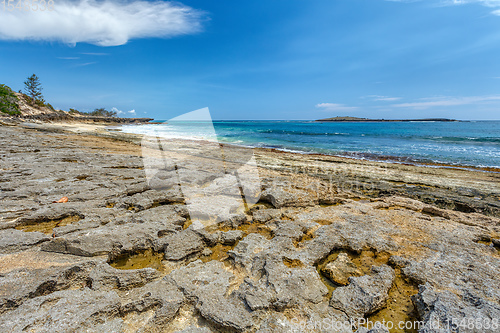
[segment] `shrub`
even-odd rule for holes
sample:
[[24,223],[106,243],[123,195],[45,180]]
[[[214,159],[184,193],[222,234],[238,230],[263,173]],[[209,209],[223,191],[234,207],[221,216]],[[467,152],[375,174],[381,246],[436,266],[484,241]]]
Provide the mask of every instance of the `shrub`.
[[98,108],[94,109],[94,111],[86,113],[91,116],[108,117],[115,117],[117,116],[117,112],[113,111],[109,111],[104,108]]
[[54,107],[49,103],[47,103],[44,105],[53,111],[55,111]]
[[19,111],[18,99],[16,95],[14,93],[11,88],[3,84],[0,84],[0,112],[5,113],[11,115],[17,115],[21,114],[20,109]]

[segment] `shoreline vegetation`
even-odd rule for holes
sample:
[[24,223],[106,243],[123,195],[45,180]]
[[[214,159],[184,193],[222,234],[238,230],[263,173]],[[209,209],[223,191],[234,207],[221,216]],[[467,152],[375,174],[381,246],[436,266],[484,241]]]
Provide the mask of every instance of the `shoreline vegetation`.
[[[85,113],[71,108],[69,111],[57,110],[49,103],[45,102],[41,93],[41,88],[36,88],[40,91],[31,92],[32,96],[26,94],[21,92],[15,92],[9,87],[0,83],[0,120],[10,118],[15,120],[28,121],[55,122],[75,122],[88,123],[121,124],[147,123],[155,119],[152,118],[123,118],[117,117],[115,112],[105,110],[104,108],[98,108],[91,112]],[[38,78],[35,76],[27,79],[35,80]]]

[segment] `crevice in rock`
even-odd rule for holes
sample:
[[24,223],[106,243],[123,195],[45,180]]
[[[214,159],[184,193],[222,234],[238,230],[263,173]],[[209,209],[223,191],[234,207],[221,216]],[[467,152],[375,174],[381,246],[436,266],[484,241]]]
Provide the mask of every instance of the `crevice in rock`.
[[120,165],[116,166],[105,167],[103,168],[114,169],[135,169],[142,170],[145,168],[138,166],[131,166],[123,165]]
[[64,226],[80,221],[83,218],[79,215],[71,215],[66,217],[58,219],[52,220],[41,219],[35,221],[31,221],[27,224],[24,224],[16,226],[15,229],[20,230],[27,232],[41,232],[49,235],[53,235],[53,228]]
[[304,267],[304,265],[300,260],[296,259],[291,259],[287,257],[283,257],[283,262],[287,267],[292,268],[297,268]]
[[214,260],[220,261],[226,263],[224,264],[228,263],[228,262],[230,258],[227,252],[233,250],[237,243],[236,243],[232,245],[224,245],[219,243],[212,247],[206,248],[209,250],[205,251],[202,251],[201,255],[202,255],[200,259],[205,263]]
[[274,235],[271,229],[266,225],[262,223],[257,223],[253,222],[255,223],[244,223],[237,227],[236,230],[240,230],[244,232],[245,234],[244,238],[245,237],[250,234],[253,233],[257,233],[263,236],[267,239],[270,240],[274,238]]
[[499,255],[500,255],[500,239],[495,238],[485,235],[483,235],[478,238],[473,240],[475,242],[486,246],[494,250],[496,250],[496,254]]
[[165,270],[166,268],[162,261],[164,258],[164,252],[156,252],[151,249],[144,250],[135,252],[128,252],[122,253],[108,261],[109,265],[117,269],[127,270],[130,269],[134,269],[153,268],[161,272]]
[[[314,232],[319,228],[312,228],[308,230],[297,240],[293,240],[293,244],[296,248],[300,248],[303,246],[304,242],[311,240],[316,237]],[[327,225],[331,223],[325,220],[321,220],[321,222],[317,220],[314,221],[318,223],[321,225]]]
[[382,309],[366,317],[367,320],[374,322],[390,321],[394,324],[394,328],[391,331],[391,333],[417,333],[417,329],[399,329],[398,324],[401,322],[413,322],[412,327],[419,327],[414,323],[420,320],[416,309],[411,298],[414,295],[418,293],[418,286],[403,275],[400,268],[395,268],[395,279],[391,288],[389,291],[389,296],[385,307]]

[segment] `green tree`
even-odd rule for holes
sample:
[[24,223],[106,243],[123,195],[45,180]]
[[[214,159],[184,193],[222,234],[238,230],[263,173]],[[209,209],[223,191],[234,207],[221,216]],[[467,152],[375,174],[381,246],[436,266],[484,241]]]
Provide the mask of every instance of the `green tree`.
[[42,93],[42,89],[43,89],[41,85],[40,80],[34,73],[32,76],[28,77],[26,81],[24,82],[25,88],[25,93],[31,98],[30,102],[38,104],[42,103],[43,105],[44,101]]
[[97,108],[93,111],[88,114],[92,116],[112,117],[116,117],[117,115],[118,114],[114,111],[109,111],[104,108]]

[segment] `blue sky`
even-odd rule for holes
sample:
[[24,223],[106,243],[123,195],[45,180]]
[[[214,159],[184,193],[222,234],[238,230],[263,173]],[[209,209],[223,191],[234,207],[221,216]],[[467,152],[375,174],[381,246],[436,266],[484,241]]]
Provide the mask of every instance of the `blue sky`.
[[120,110],[122,115],[166,119],[208,106],[214,119],[315,119],[340,115],[380,118],[404,118],[445,117],[461,119],[500,119],[500,0],[438,0],[404,1],[370,0],[274,0],[270,1],[188,0],[175,3],[139,1],[74,1],[54,0],[54,11],[9,12],[0,7],[0,81],[19,91],[26,76],[36,73],[42,80],[45,98],[57,108],[89,111],[99,107]]

